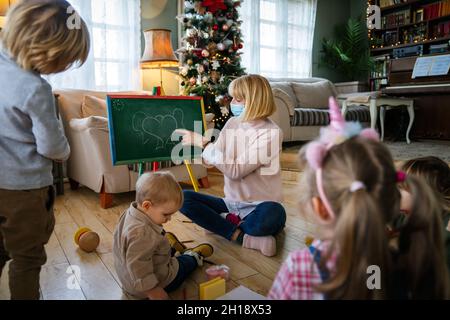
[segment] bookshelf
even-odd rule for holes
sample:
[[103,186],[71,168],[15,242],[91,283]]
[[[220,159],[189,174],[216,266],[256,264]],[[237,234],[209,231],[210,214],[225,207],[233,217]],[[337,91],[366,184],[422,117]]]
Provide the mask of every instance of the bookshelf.
[[450,0],[369,0],[368,3],[378,5],[381,10],[381,29],[369,30],[369,38],[371,55],[374,59],[375,63],[375,71],[372,72],[369,80],[371,89],[376,90],[380,89],[388,84],[388,65],[390,60],[408,56],[448,52],[450,41]]

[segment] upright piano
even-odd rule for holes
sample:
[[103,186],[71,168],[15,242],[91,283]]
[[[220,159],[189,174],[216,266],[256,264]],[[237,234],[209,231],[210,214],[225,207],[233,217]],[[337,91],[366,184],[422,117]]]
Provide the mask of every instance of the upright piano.
[[420,138],[433,138],[450,140],[450,75],[412,78],[413,72],[417,56],[390,60],[388,80],[389,85],[382,89],[382,94],[390,96],[413,97],[415,101],[416,117],[413,129],[413,136]]

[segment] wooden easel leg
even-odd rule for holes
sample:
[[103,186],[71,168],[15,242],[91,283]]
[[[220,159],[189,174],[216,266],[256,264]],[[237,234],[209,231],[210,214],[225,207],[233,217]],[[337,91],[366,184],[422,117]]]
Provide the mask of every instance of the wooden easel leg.
[[79,183],[76,181],[70,178],[69,177],[69,182],[71,190],[77,190],[79,187]]
[[113,198],[112,194],[108,193],[105,192],[104,182],[101,189],[100,198],[100,204],[101,208],[106,209],[111,207],[113,202]]
[[195,177],[191,166],[189,161],[187,160],[184,161],[184,162],[189,175],[195,192],[197,192],[199,191],[197,179]]
[[199,184],[201,188],[209,188],[210,186],[209,182],[208,177],[204,177],[204,178],[199,179]]

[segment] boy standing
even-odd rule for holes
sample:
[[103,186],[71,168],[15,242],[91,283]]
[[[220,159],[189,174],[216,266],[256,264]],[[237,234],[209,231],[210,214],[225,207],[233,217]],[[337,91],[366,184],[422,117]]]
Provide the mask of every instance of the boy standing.
[[83,64],[86,60],[89,50],[89,34],[85,23],[81,20],[80,29],[68,30],[66,23],[70,5],[67,1],[39,0],[19,1],[8,13],[7,23],[0,36],[0,162],[2,167],[0,171],[0,274],[7,261],[11,259],[9,271],[9,285],[12,299],[39,299],[39,275],[41,267],[46,261],[45,245],[48,241],[54,227],[53,203],[54,195],[52,172],[52,160],[65,160],[69,157],[70,149],[61,126],[57,120],[52,88],[40,75],[63,72],[75,63]]

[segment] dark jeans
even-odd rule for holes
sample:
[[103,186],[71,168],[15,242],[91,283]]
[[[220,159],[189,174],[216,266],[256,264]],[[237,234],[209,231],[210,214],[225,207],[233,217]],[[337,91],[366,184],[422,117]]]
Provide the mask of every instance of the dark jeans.
[[[183,206],[180,210],[183,214],[189,218],[195,223],[208,230],[224,237],[230,241],[233,234],[238,227],[230,222],[222,218],[219,213],[229,212],[223,199],[188,190],[184,192],[184,201]],[[284,228],[286,220],[286,213],[284,208],[280,203],[268,201],[260,204],[247,216],[239,226],[240,229],[246,234],[254,236],[262,236],[275,235]]]
[[177,259],[179,263],[179,269],[175,278],[174,279],[165,289],[167,292],[171,292],[177,289],[186,279],[197,267],[198,266],[197,261],[193,256],[185,255],[181,255],[177,257]]

